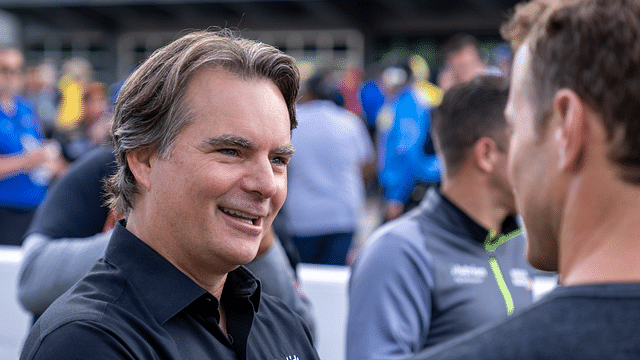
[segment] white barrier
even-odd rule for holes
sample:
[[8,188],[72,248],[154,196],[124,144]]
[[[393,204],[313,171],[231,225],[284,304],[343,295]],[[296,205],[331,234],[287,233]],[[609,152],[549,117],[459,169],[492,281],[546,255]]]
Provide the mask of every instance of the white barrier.
[[14,360],[19,358],[19,355],[31,323],[31,315],[27,312],[18,304],[16,291],[17,279],[22,253],[20,247],[16,246],[0,245],[0,359]]
[[[297,271],[300,282],[305,293],[311,302],[313,307],[316,323],[316,335],[315,344],[321,360],[344,360],[346,356],[346,330],[348,311],[348,284],[350,276],[350,268],[346,266],[337,266],[306,264],[302,263],[298,265]],[[536,301],[557,286],[557,276],[550,273],[533,277],[533,299]]]
[[297,271],[299,280],[304,292],[312,303],[316,326],[316,333],[315,344],[321,360],[345,360],[346,325],[348,310],[348,283],[350,275],[350,268],[346,266],[303,264],[298,264]]

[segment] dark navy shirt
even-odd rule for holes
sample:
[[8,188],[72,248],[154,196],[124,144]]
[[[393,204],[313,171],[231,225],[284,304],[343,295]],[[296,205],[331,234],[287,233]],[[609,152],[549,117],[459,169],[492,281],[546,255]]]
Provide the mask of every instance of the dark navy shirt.
[[611,283],[562,287],[558,287],[533,306],[517,315],[509,318],[502,323],[479,328],[463,336],[415,355],[407,360],[482,360],[486,359],[499,360],[553,360],[557,359],[568,360],[632,360],[640,359],[640,283]]
[[34,325],[25,343],[21,359],[230,359],[299,360],[318,359],[307,325],[276,298],[260,293],[260,283],[246,268],[241,267],[229,273],[221,296],[227,317],[227,336],[219,327],[218,300],[127,230],[122,223],[117,223],[105,255],[84,278],[51,305]]
[[94,235],[103,231],[109,211],[108,207],[104,204],[103,189],[104,180],[116,172],[115,156],[112,145],[105,145],[90,151],[84,156],[73,163],[65,175],[53,184],[44,200],[39,206],[26,234],[38,233],[54,239],[65,238],[84,238]]

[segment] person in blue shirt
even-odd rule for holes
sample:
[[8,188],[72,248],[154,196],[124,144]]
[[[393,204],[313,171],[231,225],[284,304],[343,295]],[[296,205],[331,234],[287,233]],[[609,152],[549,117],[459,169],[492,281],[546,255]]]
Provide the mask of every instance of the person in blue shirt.
[[377,138],[379,157],[379,180],[384,190],[385,208],[385,215],[386,221],[395,218],[404,212],[413,190],[419,183],[437,183],[440,179],[440,165],[435,153],[427,154],[424,150],[424,145],[429,136],[431,108],[436,100],[427,87],[423,85],[427,74],[420,74],[415,65],[408,58],[406,63],[401,65],[387,68],[383,73],[383,78],[393,78],[397,84],[404,84],[393,101],[381,109],[379,121],[380,126]]
[[373,144],[361,118],[330,100],[335,86],[330,80],[328,71],[321,70],[305,82],[297,108],[297,117],[300,123],[292,137],[292,144],[296,149],[296,155],[289,164],[287,200],[283,206],[283,212],[286,228],[297,248],[302,262],[307,263],[338,265],[346,265],[351,244],[358,227],[358,223],[365,211],[365,180],[372,171],[374,159],[374,151]]
[[384,87],[380,78],[380,71],[376,72],[374,68],[374,74],[361,85],[359,92],[360,101],[362,108],[363,117],[367,126],[369,132],[373,139],[375,139],[376,124],[376,120],[379,112],[385,103],[387,95],[387,91]]
[[9,245],[20,245],[24,232],[28,226],[35,210],[45,196],[50,179],[64,169],[65,164],[60,155],[59,147],[44,140],[41,125],[35,113],[26,100],[18,96],[23,84],[22,72],[24,60],[21,52],[14,48],[1,48],[0,53],[0,235],[0,244]]

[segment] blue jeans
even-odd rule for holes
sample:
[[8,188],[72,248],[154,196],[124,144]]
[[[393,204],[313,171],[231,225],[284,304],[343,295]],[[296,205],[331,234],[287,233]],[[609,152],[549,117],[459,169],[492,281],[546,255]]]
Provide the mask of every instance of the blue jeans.
[[299,237],[293,235],[292,239],[297,248],[302,262],[307,263],[335,265],[345,265],[347,256],[354,234],[354,232],[348,232],[346,233],[339,233],[315,236]]

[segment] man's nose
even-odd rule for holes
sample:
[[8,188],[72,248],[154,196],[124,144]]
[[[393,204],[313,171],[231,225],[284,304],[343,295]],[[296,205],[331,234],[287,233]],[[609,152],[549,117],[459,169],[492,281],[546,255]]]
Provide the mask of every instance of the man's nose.
[[270,198],[276,194],[278,187],[278,181],[277,176],[274,172],[273,166],[270,159],[260,159],[253,162],[252,166],[248,170],[248,172],[245,176],[243,183],[246,191],[257,194],[262,198]]

